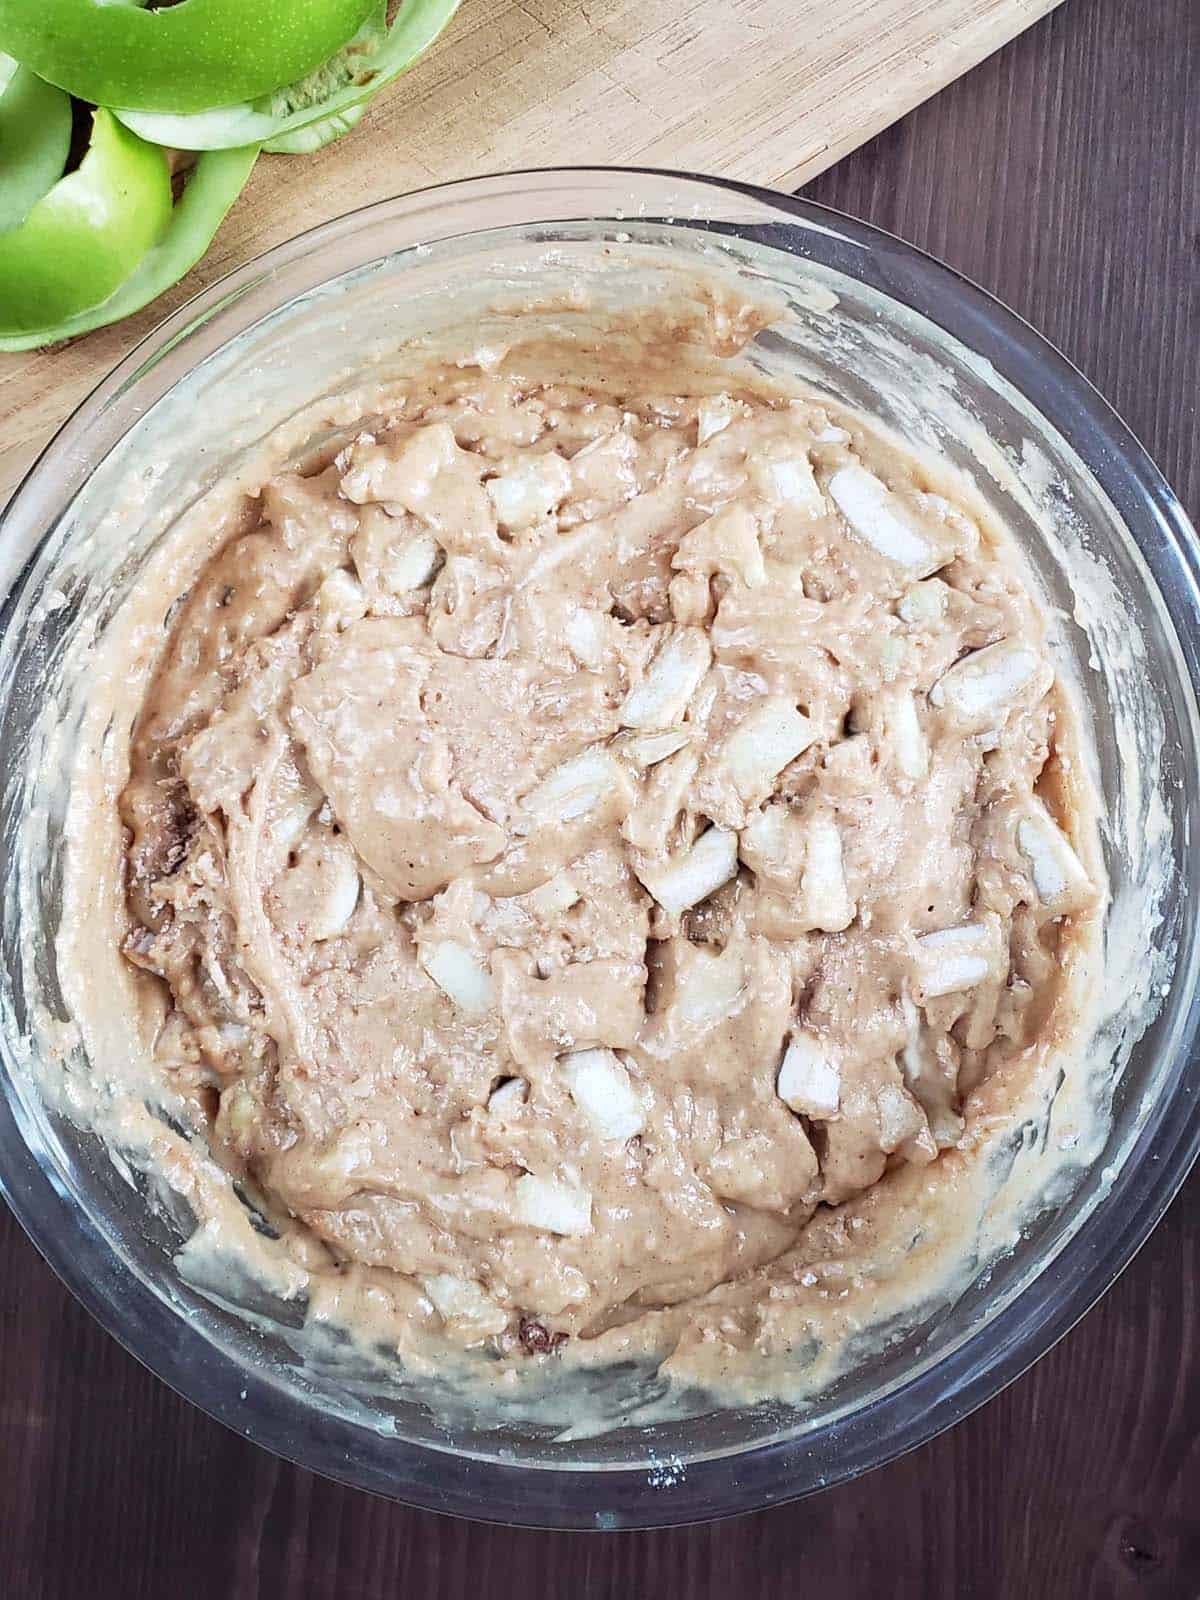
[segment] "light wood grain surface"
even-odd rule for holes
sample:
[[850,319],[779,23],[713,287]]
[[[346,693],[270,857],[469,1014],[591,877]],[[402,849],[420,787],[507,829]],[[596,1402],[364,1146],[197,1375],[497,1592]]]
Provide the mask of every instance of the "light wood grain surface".
[[434,50],[381,96],[354,134],[312,157],[265,156],[205,260],[183,282],[140,315],[63,347],[0,359],[0,502],[62,421],[102,376],[165,315],[193,293],[265,248],[356,207],[431,183],[492,171],[561,164],[651,165],[704,171],[794,189],[867,140],[1051,10],[1060,0],[467,0]]

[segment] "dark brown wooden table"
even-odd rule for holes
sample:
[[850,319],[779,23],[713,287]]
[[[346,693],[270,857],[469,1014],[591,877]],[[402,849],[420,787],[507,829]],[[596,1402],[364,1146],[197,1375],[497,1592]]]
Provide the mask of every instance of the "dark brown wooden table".
[[[548,1600],[886,1596],[890,1600],[1015,1596],[1020,1600],[1193,1600],[1200,1595],[1200,1173],[1196,1173],[1119,1285],[1034,1371],[954,1431],[889,1467],[813,1500],[732,1522],[673,1532],[586,1536],[503,1530],[412,1512],[330,1484],[275,1460],[178,1399],[105,1336],[50,1274],[7,1213],[0,1213],[0,1596],[5,1600],[192,1600],[321,1600],[543,1597]],[[997,293],[1061,346],[1122,412],[1200,521],[1200,0],[1071,0],[1020,40],[811,186],[810,197],[870,219],[933,251]]]

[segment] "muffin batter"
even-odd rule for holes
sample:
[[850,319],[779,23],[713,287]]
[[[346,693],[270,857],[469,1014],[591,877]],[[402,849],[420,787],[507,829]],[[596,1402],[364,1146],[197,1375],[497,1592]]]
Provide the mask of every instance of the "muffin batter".
[[1073,722],[1046,650],[1044,623],[1006,538],[864,418],[763,386],[583,387],[505,361],[437,370],[355,437],[269,479],[178,606],[134,735],[121,813],[126,830],[127,957],[160,995],[155,1053],[227,1164],[308,1264],[337,1282],[360,1268],[452,1343],[526,1361],[682,1337],[729,1352],[793,1344],[802,1319],[779,1334],[778,1307],[811,1281],[803,1241],[850,1218],[864,1191],[885,1216],[889,1184],[966,1159],[992,1083],[1020,1077],[1078,1020],[1064,973],[1099,904],[1073,805]]

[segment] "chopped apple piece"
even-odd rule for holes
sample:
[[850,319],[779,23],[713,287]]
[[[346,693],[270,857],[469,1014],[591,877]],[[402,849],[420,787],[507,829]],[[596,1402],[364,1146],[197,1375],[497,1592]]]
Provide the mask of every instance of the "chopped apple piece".
[[569,650],[582,667],[591,671],[599,671],[604,662],[605,652],[604,636],[599,613],[582,607],[574,607],[564,626],[564,638]]
[[431,581],[435,574],[442,555],[441,547],[431,533],[422,531],[410,535],[407,539],[398,541],[388,563],[385,576],[388,588],[396,595],[406,594],[423,587]]
[[421,1281],[424,1292],[444,1321],[449,1324],[457,1324],[463,1331],[474,1335],[480,1340],[502,1332],[508,1324],[508,1313],[486,1294],[477,1281],[456,1275],[444,1273],[428,1276]]
[[296,795],[280,806],[270,825],[270,835],[275,848],[284,855],[295,847],[303,836],[310,820],[320,807],[323,800],[319,790],[311,789]]
[[986,981],[993,971],[996,957],[996,930],[988,923],[973,923],[928,933],[917,940],[917,997],[921,1002],[970,989]]
[[942,557],[911,523],[902,502],[875,476],[860,466],[845,466],[834,473],[829,483],[829,493],[856,536],[885,558],[925,576],[942,564]]
[[912,586],[899,601],[897,611],[902,620],[914,626],[928,626],[936,624],[945,613],[950,591],[948,586],[942,579],[930,578]]
[[1031,796],[1024,815],[1017,822],[1016,837],[1018,849],[1028,863],[1034,887],[1041,903],[1048,908],[1063,913],[1083,909],[1093,902],[1095,890],[1077,854],[1042,802]]
[[712,615],[714,603],[709,578],[691,573],[679,573],[668,584],[668,599],[672,618],[678,625],[693,627],[707,623]]
[[883,729],[885,738],[890,742],[896,766],[903,776],[914,783],[927,778],[929,769],[929,748],[921,724],[914,696],[908,689],[898,688],[888,693],[883,710]]
[[277,909],[276,921],[318,942],[334,939],[345,929],[358,903],[361,887],[361,882],[354,854],[342,839],[323,828],[305,834],[296,852],[295,861],[280,873],[272,887],[272,897]]
[[565,872],[561,872],[547,882],[528,892],[521,902],[537,917],[550,920],[569,909],[581,899],[580,890]]
[[692,741],[692,731],[684,727],[648,733],[624,733],[617,736],[611,747],[613,751],[638,769],[644,770],[656,765],[677,753]]
[[354,503],[383,502],[406,502],[411,493],[427,493],[429,483],[439,472],[454,464],[458,449],[452,430],[445,423],[422,427],[409,436],[393,455],[370,439],[358,442],[351,448],[349,468],[340,482],[341,492]]
[[571,1183],[526,1174],[516,1181],[514,1214],[519,1221],[530,1227],[562,1236],[580,1236],[592,1232],[592,1197],[587,1191]]
[[784,890],[795,889],[799,882],[805,851],[805,831],[802,817],[784,803],[774,802],[753,813],[740,833],[739,852],[746,865],[764,882]]
[[662,730],[680,722],[711,661],[711,647],[705,631],[695,628],[676,628],[657,652],[642,680],[628,694],[620,710],[622,726],[644,730]]
[[824,497],[816,481],[811,463],[805,454],[763,458],[754,463],[753,476],[758,491],[771,502],[790,507],[810,517],[820,517],[826,515],[828,508]]
[[571,491],[572,483],[570,468],[565,460],[553,450],[521,461],[486,482],[485,487],[494,508],[499,526],[509,532],[522,531],[543,521],[552,514]]
[[570,822],[603,809],[610,814],[627,811],[633,800],[633,790],[629,777],[615,756],[605,748],[589,747],[552,770],[525,795],[522,802],[523,809],[539,822]]
[[[659,1000],[664,1021],[677,1031],[708,1030],[728,1020],[738,1009],[748,984],[747,964],[742,949],[731,943],[719,954],[681,939],[673,947],[674,961],[659,966]],[[663,975],[673,966],[672,982],[663,983]]]
[[844,870],[841,836],[836,821],[827,812],[819,812],[809,820],[806,831],[805,858],[801,887],[801,893],[805,917],[814,928],[828,932],[843,931],[854,919],[856,908],[848,893]]
[[393,447],[358,440],[349,451],[349,466],[339,483],[342,494],[356,504],[382,503],[392,516],[410,512],[438,531],[442,545],[462,550],[481,544],[494,545],[497,536],[492,506],[480,483],[482,459],[460,449],[450,425],[440,422],[421,426]]
[[715,770],[728,778],[740,798],[747,804],[757,804],[770,795],[777,775],[813,742],[815,730],[811,721],[783,696],[768,696],[756,704],[725,738],[716,756]]
[[488,1116],[500,1122],[509,1121],[528,1101],[529,1087],[527,1081],[519,1076],[504,1080],[490,1095],[487,1104]]
[[840,1076],[836,1065],[811,1032],[805,1029],[798,1029],[790,1039],[777,1077],[777,1087],[780,1098],[795,1112],[815,1120],[826,1120],[837,1115],[840,1103]]
[[718,511],[683,537],[672,560],[672,567],[680,572],[706,579],[718,573],[737,580],[749,587],[756,587],[765,582],[766,571],[759,543],[758,521],[744,506],[730,505]]
[[668,913],[677,915],[701,902],[737,873],[737,835],[733,831],[711,826],[685,854],[663,864],[646,864],[634,867],[638,876],[648,891]]
[[561,1058],[560,1070],[572,1098],[603,1140],[625,1141],[641,1132],[645,1124],[645,1109],[625,1067],[611,1049],[598,1048],[571,1053]]
[[469,1015],[477,1016],[485,1014],[493,1005],[494,987],[490,975],[474,952],[466,945],[452,939],[422,943],[419,949],[419,960],[428,975],[458,1007]]
[[734,418],[736,408],[733,399],[728,394],[723,393],[705,398],[699,404],[697,412],[697,445],[701,446],[718,433],[724,430]]
[[353,575],[340,567],[334,571],[325,579],[317,593],[316,602],[321,621],[338,630],[364,617],[369,609],[367,596],[362,586]]
[[668,849],[672,832],[687,799],[698,770],[700,756],[690,744],[655,765],[646,782],[642,796],[621,824],[621,833],[630,844],[650,855],[661,855]]
[[989,725],[1006,714],[1028,688],[1038,695],[1045,692],[1053,678],[1052,669],[1038,652],[1013,640],[1006,639],[968,654],[952,667],[934,684],[929,693],[929,702],[969,725]]

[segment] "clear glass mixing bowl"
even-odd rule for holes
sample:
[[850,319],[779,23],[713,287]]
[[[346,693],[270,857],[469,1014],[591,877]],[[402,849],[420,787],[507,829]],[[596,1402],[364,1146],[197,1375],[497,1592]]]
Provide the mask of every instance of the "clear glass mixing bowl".
[[[994,1394],[1055,1341],[1109,1285],[1162,1214],[1200,1147],[1197,1064],[1196,813],[1200,615],[1196,538],[1180,506],[1139,445],[1081,375],[1021,321],[947,268],[881,232],[799,200],[713,179],[597,168],[468,180],[374,206],[299,237],[237,271],[186,305],[137,347],[64,426],[6,510],[0,542],[0,847],[4,886],[0,989],[0,1181],[5,1197],[49,1262],[102,1323],[161,1378],[242,1434],[317,1471],[418,1505],[512,1523],[611,1528],[685,1522],[766,1506],[850,1477],[930,1437]],[[635,292],[614,262],[646,245],[684,270],[711,263],[785,294],[787,315],[755,342],[753,357],[872,410],[959,460],[1018,533],[1062,621],[1064,666],[1078,674],[1095,720],[1099,775],[1111,820],[1105,843],[1116,907],[1135,913],[1133,937],[1109,941],[1114,1002],[1097,1062],[1098,1093],[1112,1089],[1112,1121],[1100,1156],[1073,1174],[954,1301],[907,1329],[808,1408],[685,1409],[651,1426],[620,1422],[646,1395],[644,1374],[591,1375],[614,1424],[595,1437],[568,1439],[518,1416],[490,1427],[432,1384],[399,1382],[385,1394],[344,1368],[299,1361],[290,1339],[295,1306],[249,1321],[182,1280],[172,1258],[190,1223],[186,1207],[151,1206],[95,1139],[46,1104],[37,1091],[35,1017],[61,1011],[53,938],[60,910],[62,787],[47,768],[71,747],[45,743],[45,710],[80,627],[104,627],[154,542],[193,495],[305,402],[370,372],[383,377],[398,339],[424,324],[453,324],[480,294],[513,287],[513,261],[526,288],[566,264],[596,275],[600,298]],[[1169,863],[1162,894],[1153,873],[1155,851]]]

